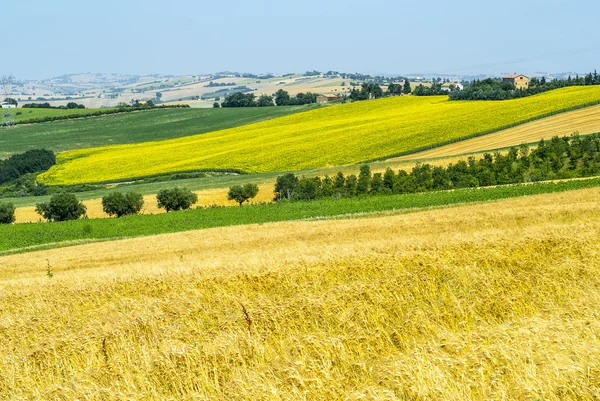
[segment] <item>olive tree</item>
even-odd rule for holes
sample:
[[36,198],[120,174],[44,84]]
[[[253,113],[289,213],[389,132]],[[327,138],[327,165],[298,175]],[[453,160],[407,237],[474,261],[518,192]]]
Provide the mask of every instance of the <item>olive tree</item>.
[[198,201],[198,196],[194,193],[186,188],[181,188],[177,187],[172,189],[164,189],[159,191],[157,195],[158,207],[163,208],[168,212],[188,209]]
[[36,212],[49,221],[61,221],[76,220],[85,215],[86,213],[86,206],[78,200],[74,194],[62,192],[52,196],[49,202],[45,203],[40,203],[36,205]]
[[127,215],[131,215],[139,213],[144,204],[143,196],[139,193],[129,192],[124,194],[119,192],[115,192],[102,197],[102,204],[104,212],[110,216],[114,216],[121,217]]
[[259,190],[257,184],[248,183],[243,186],[239,185],[234,186],[229,189],[228,196],[228,200],[233,200],[239,203],[240,207],[246,201],[256,196]]

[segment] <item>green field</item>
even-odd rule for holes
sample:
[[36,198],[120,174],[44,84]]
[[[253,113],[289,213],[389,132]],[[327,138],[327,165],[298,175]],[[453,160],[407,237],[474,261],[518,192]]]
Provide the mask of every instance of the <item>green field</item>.
[[504,101],[449,101],[446,96],[424,97],[398,97],[333,106],[263,122],[201,135],[149,143],[85,149],[67,152],[59,155],[59,164],[40,176],[41,181],[49,185],[107,182],[181,171],[234,169],[254,173],[297,170],[354,164],[364,161],[388,157],[492,132],[571,109],[600,102],[600,86],[566,88],[526,98]]
[[596,187],[600,186],[600,177],[591,179],[564,181],[556,183],[548,182],[528,184],[412,194],[333,199],[325,199],[316,201],[252,205],[241,207],[222,207],[202,208],[166,214],[129,216],[117,219],[100,219],[80,220],[56,223],[30,223],[0,226],[0,252],[20,249],[37,246],[68,246],[67,241],[96,241],[129,237],[135,237],[224,226],[266,223],[270,222],[317,218],[350,217],[357,214],[371,213],[387,211],[405,211],[450,205],[491,201],[509,198],[559,192]]
[[[9,129],[0,127],[0,158],[5,158],[12,153],[23,152],[30,149],[43,148],[51,149],[57,152],[74,149],[101,146],[112,144],[126,144],[187,136],[249,124],[306,110],[316,106],[292,106],[288,107],[212,109],[175,109],[153,110],[39,124],[18,125]],[[54,110],[32,109],[35,117],[42,117],[48,115],[57,115],[61,112],[72,112],[67,110]],[[76,111],[83,113],[92,109],[82,109]]]
[[[18,123],[23,123],[33,119],[36,119],[48,117],[60,117],[67,116],[78,117],[85,116],[98,111],[102,111],[111,110],[111,109],[44,109],[32,109],[18,108],[12,110],[15,122]],[[45,103],[40,101],[39,101],[34,103]]]

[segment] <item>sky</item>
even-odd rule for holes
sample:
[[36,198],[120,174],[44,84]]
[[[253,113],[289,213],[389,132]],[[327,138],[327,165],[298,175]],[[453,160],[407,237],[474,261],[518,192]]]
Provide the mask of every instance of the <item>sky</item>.
[[199,74],[226,71],[261,73],[288,73],[312,70],[398,75],[423,74],[475,75],[508,72],[587,72],[600,67],[600,31],[596,28],[600,5],[599,0],[502,0],[429,0],[413,1],[391,0],[306,0],[295,2],[284,0],[175,0],[105,0],[92,2],[77,0],[0,0],[0,30],[4,33],[3,50],[0,54],[0,75],[11,74],[20,79],[44,79],[69,73],[90,72],[137,74]]

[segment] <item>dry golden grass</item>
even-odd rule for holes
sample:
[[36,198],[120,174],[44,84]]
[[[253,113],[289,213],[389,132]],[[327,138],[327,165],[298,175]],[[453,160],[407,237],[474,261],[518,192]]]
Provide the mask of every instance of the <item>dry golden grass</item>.
[[425,160],[440,157],[449,157],[457,155],[476,154],[488,150],[499,149],[522,144],[536,142],[542,139],[550,139],[555,136],[569,136],[577,131],[582,135],[600,132],[600,105],[598,105],[553,116],[491,134],[462,141],[432,149],[417,153],[389,160]]
[[[600,319],[597,309],[600,299],[600,190],[593,189],[469,206],[353,220],[291,222],[215,229],[103,243],[0,257],[0,290],[3,306],[0,312],[0,399],[5,399],[286,400],[592,400],[600,398]],[[45,276],[48,264],[55,277]]]

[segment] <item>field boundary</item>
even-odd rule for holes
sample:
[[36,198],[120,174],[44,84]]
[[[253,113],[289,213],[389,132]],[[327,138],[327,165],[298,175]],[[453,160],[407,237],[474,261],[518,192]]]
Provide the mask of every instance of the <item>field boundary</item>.
[[495,133],[531,122],[544,119],[552,116],[561,114],[598,105],[600,105],[600,100],[556,111],[549,112],[541,115],[493,129],[445,141],[434,144],[421,147],[406,151],[396,153],[389,155],[367,160],[361,163],[369,163],[379,161],[384,161],[393,158],[405,156],[433,149],[447,145],[478,137],[479,137]]
[[[59,121],[74,120],[107,116],[112,115],[131,113],[142,112],[165,109],[184,108],[190,108],[182,105],[165,105],[161,106],[157,106],[152,108],[140,108],[133,110],[120,109],[116,107],[103,109],[89,109],[94,111],[89,113],[75,114],[59,116],[50,116],[34,118],[27,120],[16,121],[14,125],[20,125],[39,124]],[[57,109],[33,108],[29,108],[25,109],[21,108],[15,110],[55,110]],[[1,129],[5,126],[0,126]]]

